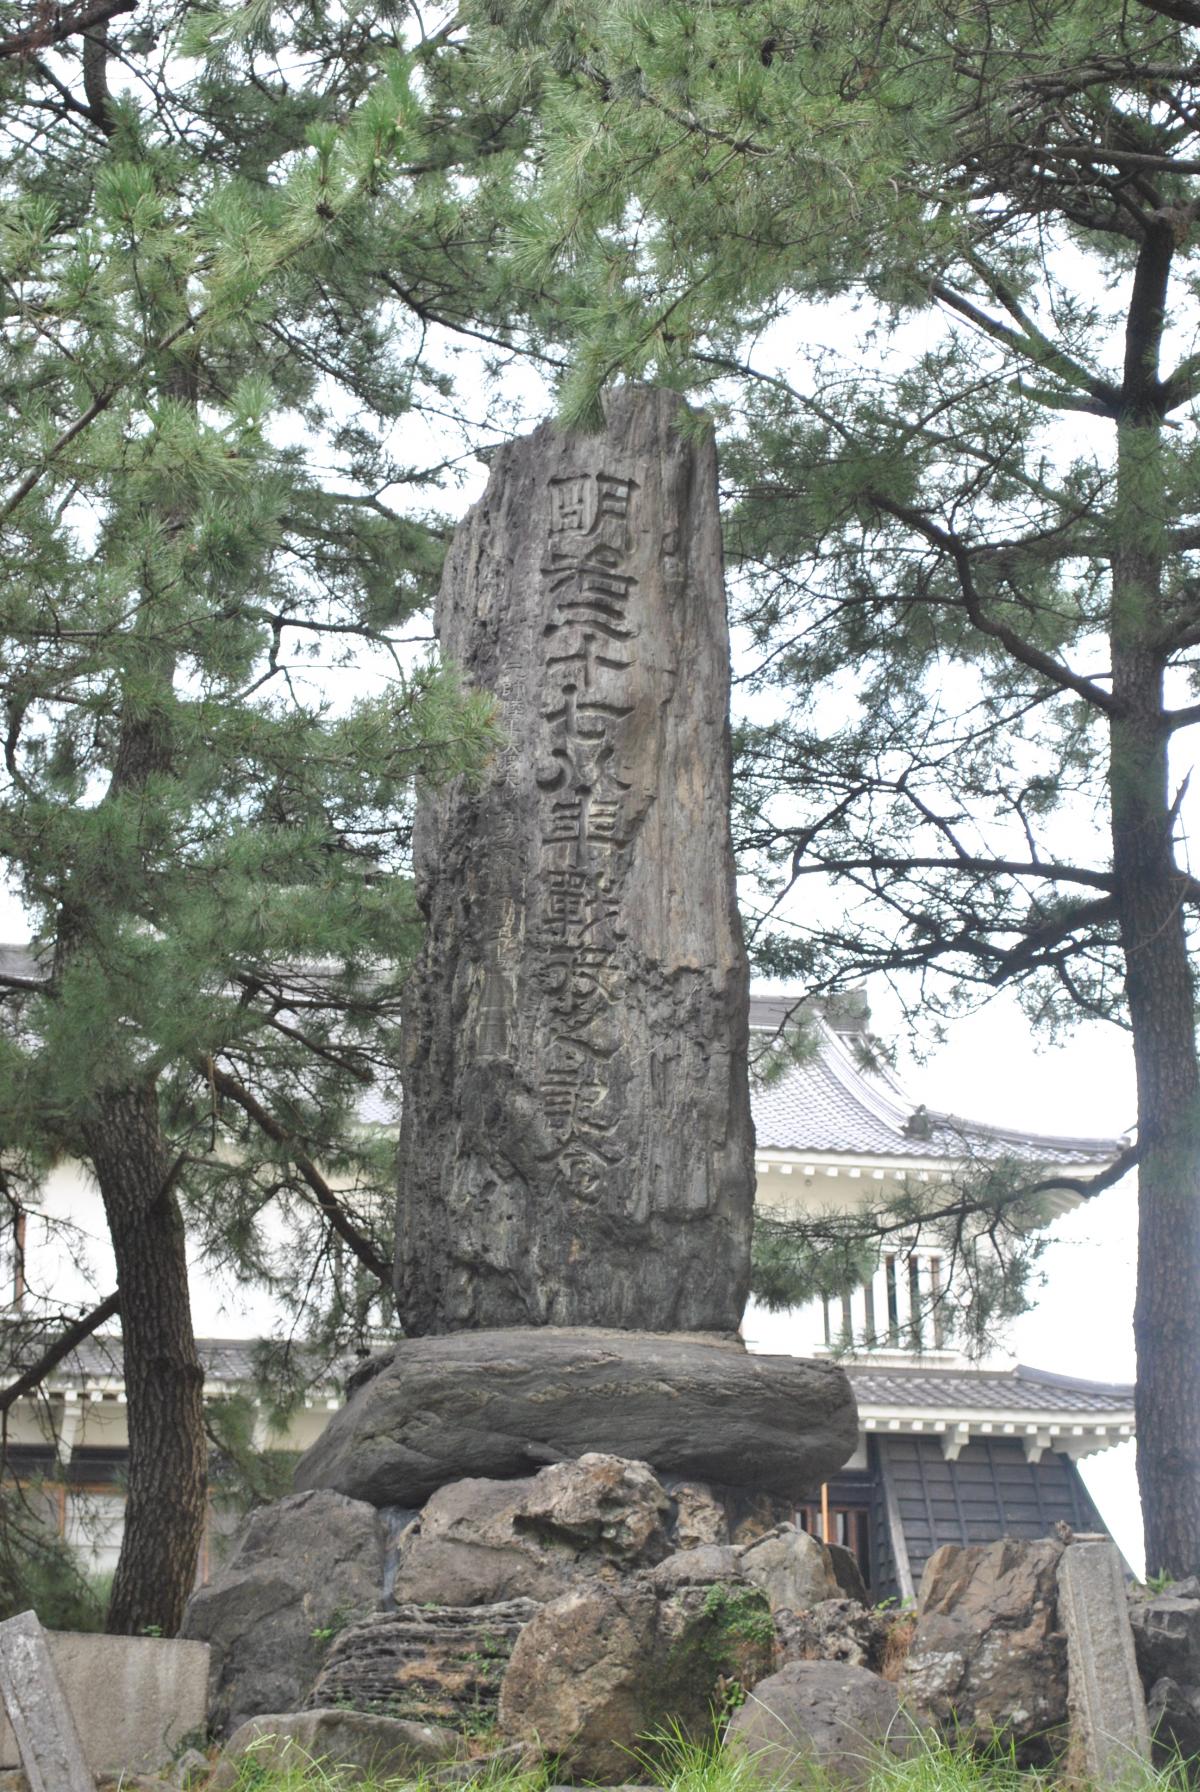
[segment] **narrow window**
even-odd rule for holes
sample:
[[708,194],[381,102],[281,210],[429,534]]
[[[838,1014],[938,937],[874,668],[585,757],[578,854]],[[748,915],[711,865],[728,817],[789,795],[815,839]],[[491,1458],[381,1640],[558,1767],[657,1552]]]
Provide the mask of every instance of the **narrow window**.
[[841,1298],[842,1326],[842,1334],[841,1343],[843,1348],[849,1348],[853,1341],[853,1320],[850,1293],[844,1293]]
[[941,1261],[939,1256],[931,1256],[929,1262],[930,1296],[932,1312],[934,1342],[935,1348],[943,1349],[945,1341],[945,1331],[942,1307]]
[[908,1278],[912,1348],[918,1351],[922,1348],[922,1301],[919,1259],[914,1255],[908,1259]]
[[890,1254],[885,1257],[885,1277],[888,1321],[888,1343],[895,1348],[899,1342],[899,1322],[896,1265],[896,1257]]
[[865,1330],[865,1343],[868,1348],[877,1346],[873,1278],[867,1281],[864,1286]]

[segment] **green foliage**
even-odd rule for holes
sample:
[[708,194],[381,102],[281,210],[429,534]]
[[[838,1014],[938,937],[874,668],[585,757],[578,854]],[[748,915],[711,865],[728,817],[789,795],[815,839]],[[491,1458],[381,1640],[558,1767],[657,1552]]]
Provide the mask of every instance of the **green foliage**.
[[109,1592],[108,1577],[90,1577],[82,1570],[78,1555],[48,1526],[48,1507],[37,1484],[0,1484],[0,1622],[32,1608],[45,1628],[91,1632],[102,1630]]
[[[401,4],[370,21],[307,4],[286,16],[255,5],[196,13],[172,0],[112,21],[90,74],[77,37],[39,57],[0,58],[6,156],[0,187],[0,399],[6,422],[0,442],[0,649],[5,665],[4,769],[0,772],[0,856],[33,926],[46,988],[0,985],[0,1115],[12,1154],[87,1157],[88,1128],[105,1093],[152,1081],[178,1198],[201,1248],[227,1272],[267,1282],[333,1349],[388,1322],[389,1148],[360,1118],[392,1101],[399,989],[421,930],[409,869],[415,787],[478,772],[497,741],[490,706],[410,637],[436,586],[447,530],[435,504],[476,421],[457,403],[429,311],[450,331],[481,314],[487,244],[466,217],[463,184],[479,155],[502,153],[509,125],[456,99],[457,44],[425,41],[417,15]],[[266,1212],[283,1213],[292,1241],[281,1253],[263,1227]],[[424,464],[418,441],[432,412],[442,439]],[[342,1202],[347,1225],[331,1233],[330,1203]]]

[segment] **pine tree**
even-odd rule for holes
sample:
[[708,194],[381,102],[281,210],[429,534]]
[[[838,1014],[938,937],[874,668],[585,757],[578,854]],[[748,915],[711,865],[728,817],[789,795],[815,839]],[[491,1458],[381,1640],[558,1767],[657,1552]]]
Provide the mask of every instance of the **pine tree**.
[[387,1278],[384,1164],[355,1121],[361,1093],[394,1065],[396,989],[419,927],[406,850],[414,779],[445,777],[480,763],[492,737],[489,710],[404,644],[406,624],[429,598],[445,530],[428,506],[455,450],[420,460],[421,417],[464,418],[427,341],[433,323],[487,335],[487,233],[473,217],[465,170],[509,152],[509,119],[455,107],[452,35],[426,39],[410,8],[332,15],[321,4],[199,12],[172,0],[100,2],[53,12],[0,7],[5,173],[0,184],[2,644],[5,671],[0,851],[35,928],[34,965],[1,973],[0,1096],[4,1150],[29,1175],[61,1154],[82,1158],[98,1179],[116,1259],[117,1288],[7,1388],[4,1408],[73,1340],[120,1311],[131,1440],[126,1532],[107,1622],[113,1631],[176,1630],[193,1576],[204,1511],[203,1377],[192,1336],[184,1248],[187,1228],[248,1271],[267,1270],[258,1220],[268,1201],[283,1201],[298,1223],[310,1281],[330,1252],[348,1252],[362,1275],[333,1276],[337,1323],[362,1322]]
[[[921,1004],[1016,988],[1040,1022],[1101,1013],[1130,1027],[1137,1075],[1140,1242],[1136,1319],[1138,1458],[1150,1569],[1182,1574],[1200,1569],[1200,1105],[1193,956],[1198,885],[1181,850],[1186,768],[1171,746],[1200,716],[1192,695],[1197,641],[1197,224],[1200,219],[1200,9],[1193,0],[975,0],[809,5],[792,0],[687,6],[668,0],[535,0],[509,7],[475,0],[476,49],[496,92],[524,100],[540,119],[510,228],[510,267],[544,333],[573,349],[560,399],[567,416],[589,419],[605,381],[622,374],[708,389],[727,415],[732,548],[758,688],[773,691],[780,722],[742,732],[739,825],[747,852],[772,869],[778,926],[759,932],[759,964],[827,988],[869,969],[916,973]],[[834,878],[840,906],[806,904],[807,879]]]

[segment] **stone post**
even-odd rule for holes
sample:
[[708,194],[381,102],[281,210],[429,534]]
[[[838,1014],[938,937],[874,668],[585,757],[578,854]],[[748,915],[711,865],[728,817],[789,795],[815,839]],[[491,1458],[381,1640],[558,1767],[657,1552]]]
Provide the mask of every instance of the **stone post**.
[[1078,1538],[1064,1550],[1058,1568],[1059,1615],[1068,1644],[1069,1764],[1072,1773],[1090,1786],[1115,1786],[1132,1781],[1150,1760],[1150,1739],[1143,1690],[1138,1672],[1121,1563],[1117,1548],[1107,1537]]
[[471,686],[494,694],[505,745],[478,786],[463,781],[423,797],[416,822],[415,868],[428,931],[406,1011],[396,1271],[400,1319],[410,1334],[535,1325],[726,1331],[738,1327],[748,1288],[754,1145],[747,1083],[748,971],[736,906],[729,820],[728,646],[713,438],[679,399],[663,391],[627,387],[608,400],[603,434],[564,432],[549,423],[496,455],[486,493],[455,533],[436,613],[439,640]]
[[95,1792],[95,1781],[87,1765],[71,1711],[66,1702],[42,1628],[34,1612],[28,1611],[0,1623],[0,1696],[12,1728],[30,1792]]

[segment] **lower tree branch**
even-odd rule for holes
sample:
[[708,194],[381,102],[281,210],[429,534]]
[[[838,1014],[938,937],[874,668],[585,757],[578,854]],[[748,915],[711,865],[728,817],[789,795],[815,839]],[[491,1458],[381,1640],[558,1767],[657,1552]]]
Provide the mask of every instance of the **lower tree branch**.
[[119,1312],[121,1295],[115,1290],[103,1302],[71,1324],[44,1350],[39,1358],[6,1387],[0,1390],[0,1413],[6,1413],[19,1399],[35,1390],[52,1370],[79,1345]]
[[386,1286],[391,1285],[393,1265],[378,1254],[371,1242],[353,1223],[331,1187],[314,1162],[296,1147],[286,1129],[236,1078],[218,1068],[213,1060],[207,1058],[198,1067],[219,1095],[230,1100],[241,1109],[269,1139],[286,1148],[298,1171],[313,1193],[317,1205],[332,1229],[347,1245],[359,1261]]

